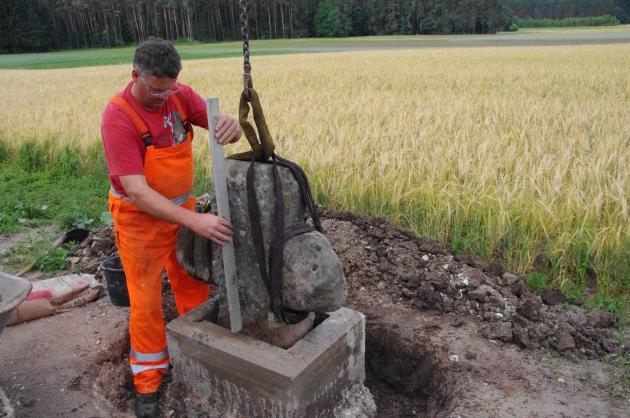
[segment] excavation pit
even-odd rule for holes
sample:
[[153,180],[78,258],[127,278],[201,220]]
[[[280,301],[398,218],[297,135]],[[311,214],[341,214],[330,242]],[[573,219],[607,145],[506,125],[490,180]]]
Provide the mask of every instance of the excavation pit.
[[365,318],[361,313],[344,307],[331,313],[303,338],[286,350],[242,334],[236,334],[208,320],[209,304],[214,302],[209,302],[167,324],[167,335],[171,359],[176,371],[173,381],[185,397],[183,407],[190,416],[224,416],[273,417],[375,416],[375,407],[371,394],[363,385],[365,377]]

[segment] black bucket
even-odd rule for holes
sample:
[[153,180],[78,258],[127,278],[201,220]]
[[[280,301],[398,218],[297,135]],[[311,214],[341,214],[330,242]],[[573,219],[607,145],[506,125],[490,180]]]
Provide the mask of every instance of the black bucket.
[[115,306],[126,307],[130,306],[128,291],[127,289],[125,276],[121,261],[119,256],[115,256],[101,262],[100,267],[103,272],[111,302]]

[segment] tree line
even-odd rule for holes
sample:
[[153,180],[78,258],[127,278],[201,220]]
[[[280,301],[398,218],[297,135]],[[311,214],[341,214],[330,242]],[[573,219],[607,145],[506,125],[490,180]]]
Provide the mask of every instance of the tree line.
[[528,18],[520,19],[518,17],[516,21],[519,28],[533,28],[556,27],[567,27],[590,26],[612,26],[620,24],[620,20],[616,16],[610,15],[603,15],[601,16],[593,16],[575,17],[555,19],[547,18],[536,19],[527,17]]
[[630,0],[504,0],[505,4],[509,7],[516,17],[523,19],[564,19],[578,17],[586,17],[603,16],[607,15],[616,17],[622,23],[630,23]]
[[[623,23],[630,14],[630,0],[247,0],[249,33],[252,39],[269,39],[326,36],[354,36],[388,34],[439,34],[494,33],[499,30],[516,29],[514,15],[523,18],[560,18],[578,16],[616,15]],[[157,36],[171,40],[219,41],[241,39],[239,0],[1,0],[0,5],[0,53],[95,47],[112,47],[136,44],[150,36]]]
[[[239,0],[2,0],[0,7],[0,52],[21,52],[94,47],[111,47],[135,44],[150,36],[157,36],[171,40],[221,41],[241,39]],[[510,13],[501,0],[247,0],[250,35],[251,39],[270,39],[327,36],[348,36],[394,34],[493,33],[504,28],[510,19]]]

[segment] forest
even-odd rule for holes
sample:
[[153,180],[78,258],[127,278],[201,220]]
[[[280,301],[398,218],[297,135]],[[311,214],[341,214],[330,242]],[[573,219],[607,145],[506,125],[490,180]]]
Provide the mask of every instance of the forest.
[[619,19],[621,23],[630,23],[630,0],[503,0],[504,4],[509,7],[516,17],[521,18],[546,19],[561,19],[577,17],[591,17],[608,15],[615,16]]
[[[504,30],[517,30],[515,18],[562,18],[578,16],[615,15],[622,22],[627,22],[630,15],[630,1],[626,0],[246,0],[250,39],[268,39],[408,34],[486,34]],[[209,42],[241,39],[240,0],[3,0],[0,5],[0,53],[16,53],[81,48],[116,47],[137,43],[150,36],[156,36],[171,40],[190,42],[194,41]]]

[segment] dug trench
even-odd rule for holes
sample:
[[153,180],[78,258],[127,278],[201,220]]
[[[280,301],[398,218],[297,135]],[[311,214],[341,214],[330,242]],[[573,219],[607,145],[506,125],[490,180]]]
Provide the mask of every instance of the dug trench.
[[[374,396],[380,417],[402,416],[451,417],[462,416],[627,416],[630,410],[627,400],[614,394],[615,368],[599,360],[605,355],[628,356],[627,343],[613,327],[614,316],[602,311],[587,311],[575,306],[567,306],[532,293],[518,276],[505,271],[501,266],[470,257],[455,256],[444,246],[394,227],[384,220],[366,218],[348,213],[323,210],[322,215],[324,230],[343,264],[348,284],[348,306],[366,315],[366,385]],[[132,386],[127,364],[128,335],[120,332],[100,354],[82,379],[103,403],[125,415],[132,410]],[[96,261],[114,252],[110,229],[105,228],[94,233],[78,248],[72,261],[76,269],[98,273]],[[164,416],[183,416],[181,388],[167,387],[163,406]],[[172,295],[165,280],[165,316],[167,320],[176,316]]]
[[[384,318],[367,320],[366,331],[366,385],[375,397],[379,413],[381,417],[404,416],[449,416],[454,398],[458,390],[445,349],[435,345],[427,338],[420,338],[415,334],[420,330],[401,326]],[[121,413],[128,413],[132,412],[133,390],[128,364],[129,336],[127,332],[116,335],[114,340],[98,355],[96,361],[86,374],[93,383],[92,387],[97,397],[101,399],[103,409],[113,408]],[[166,384],[163,390],[164,416],[189,416],[191,411],[186,410],[186,402],[181,401],[187,395],[182,387],[172,387]],[[173,297],[167,282],[164,280],[164,313],[167,320],[176,316]]]

